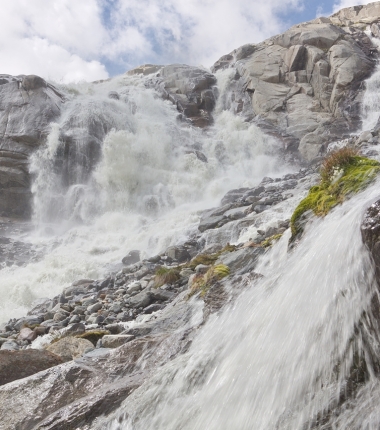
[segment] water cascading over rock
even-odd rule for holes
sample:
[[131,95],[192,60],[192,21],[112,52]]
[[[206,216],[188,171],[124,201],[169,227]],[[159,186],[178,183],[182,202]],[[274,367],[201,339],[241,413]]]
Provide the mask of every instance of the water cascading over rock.
[[[332,16],[298,25],[259,44],[248,44],[219,59],[210,70],[179,64],[160,66],[146,64],[108,81],[52,86],[36,76],[0,77],[0,123],[5,127],[0,146],[1,215],[32,217],[33,233],[1,227],[1,247],[0,318],[0,360],[14,353],[27,360],[24,349],[50,349],[66,363],[51,367],[32,367],[28,378],[14,366],[12,380],[0,386],[0,429],[170,429],[376,429],[380,420],[378,412],[380,360],[378,278],[379,216],[378,181],[352,196],[321,219],[308,216],[300,242],[289,249],[291,215],[301,200],[319,183],[318,164],[325,151],[351,144],[366,156],[379,159],[378,48],[380,1],[369,5],[345,9]],[[29,241],[32,259],[15,258],[21,242],[14,239]]]

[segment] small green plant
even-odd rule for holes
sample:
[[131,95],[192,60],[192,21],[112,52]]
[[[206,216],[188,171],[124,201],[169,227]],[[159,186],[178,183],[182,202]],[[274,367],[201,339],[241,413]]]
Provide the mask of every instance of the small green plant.
[[156,269],[154,280],[154,288],[158,288],[165,284],[172,284],[179,280],[180,278],[180,271],[178,267],[172,268],[162,266]]
[[202,274],[197,275],[194,280],[188,297],[189,298],[200,290],[201,297],[204,297],[207,292],[214,283],[226,277],[230,274],[230,270],[228,266],[221,264],[214,266],[210,267],[206,273],[202,275]]
[[281,234],[277,234],[270,237],[264,240],[261,244],[262,247],[266,248],[271,246],[282,237],[282,232]]
[[317,216],[324,216],[335,206],[343,202],[343,201],[364,188],[375,178],[380,169],[380,163],[362,156],[358,155],[357,151],[351,148],[343,148],[330,154],[324,161],[321,168],[321,180],[319,185],[311,187],[308,194],[299,204],[292,215],[290,224],[291,226],[292,236],[291,241],[298,234],[302,232],[302,217],[307,211],[311,211]]

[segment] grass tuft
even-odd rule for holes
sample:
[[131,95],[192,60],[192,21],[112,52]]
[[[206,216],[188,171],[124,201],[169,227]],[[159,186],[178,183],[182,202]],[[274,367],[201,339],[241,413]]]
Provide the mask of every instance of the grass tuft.
[[170,268],[162,266],[156,269],[154,280],[154,288],[158,288],[165,284],[172,284],[179,280],[180,278],[180,272],[179,268],[175,267],[176,268]]

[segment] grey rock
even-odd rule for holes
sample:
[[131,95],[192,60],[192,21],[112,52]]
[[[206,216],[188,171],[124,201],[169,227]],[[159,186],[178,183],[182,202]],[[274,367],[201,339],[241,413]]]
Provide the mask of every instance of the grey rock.
[[166,290],[164,290],[161,288],[157,288],[155,289],[151,289],[148,294],[152,299],[154,301],[165,301],[171,299],[174,295],[174,293]]
[[87,306],[87,311],[92,314],[96,312],[102,308],[102,304],[99,302],[98,302],[94,304],[89,306],[88,308]]
[[260,247],[255,248],[244,248],[228,253],[221,255],[216,263],[217,264],[222,264],[227,265],[230,269],[232,273],[236,273],[241,274],[249,272],[253,270],[257,263],[258,257],[264,253],[264,249]]
[[191,260],[191,256],[185,246],[172,246],[168,248],[167,248],[165,252],[166,256],[181,263],[187,261]]
[[102,337],[102,347],[107,348],[116,348],[127,343],[131,341],[136,337],[132,335],[126,335],[118,334],[116,335],[106,335]]
[[174,104],[185,119],[195,126],[202,127],[210,125],[213,120],[211,114],[216,102],[214,93],[212,89],[216,82],[215,76],[204,70],[194,67],[181,64],[174,64],[172,65],[164,66],[159,72],[156,77],[151,79],[150,84],[154,88],[161,93],[162,97],[169,100]]
[[129,304],[132,308],[138,308],[142,307],[143,308],[151,304],[152,300],[152,295],[145,291],[141,291],[143,292],[139,293],[132,297],[128,300]]
[[49,124],[59,116],[63,98],[58,90],[38,76],[31,75],[14,77],[9,75],[0,75],[1,82],[0,89],[0,185],[0,214],[28,218],[31,213],[31,200],[32,196],[30,188],[31,181],[28,167],[29,157],[46,139],[49,132]]
[[16,351],[20,349],[20,348],[17,342],[16,341],[8,340],[5,342],[3,342],[0,349],[3,350],[12,351]]
[[122,262],[123,264],[128,266],[139,262],[140,260],[140,251],[136,250],[131,250],[122,260]]
[[164,305],[162,305],[155,303],[157,304],[152,304],[143,309],[143,314],[150,314],[154,312],[156,312],[162,309],[163,309]]
[[201,232],[221,226],[229,221],[224,215],[220,215],[222,216],[216,216],[203,219],[201,221],[198,227],[199,231]]

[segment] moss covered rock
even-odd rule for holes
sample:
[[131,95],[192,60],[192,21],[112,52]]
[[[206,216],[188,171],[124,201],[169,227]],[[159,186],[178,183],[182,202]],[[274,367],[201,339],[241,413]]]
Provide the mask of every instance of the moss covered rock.
[[292,239],[302,232],[303,217],[308,211],[312,211],[316,216],[324,216],[335,206],[367,186],[370,182],[374,180],[380,169],[380,163],[374,160],[358,155],[356,151],[350,148],[344,148],[330,154],[325,160],[321,169],[321,180],[319,184],[310,188],[308,195],[301,201],[295,210],[291,218],[291,223]]

